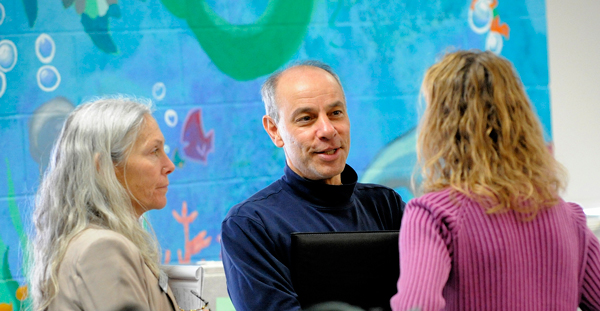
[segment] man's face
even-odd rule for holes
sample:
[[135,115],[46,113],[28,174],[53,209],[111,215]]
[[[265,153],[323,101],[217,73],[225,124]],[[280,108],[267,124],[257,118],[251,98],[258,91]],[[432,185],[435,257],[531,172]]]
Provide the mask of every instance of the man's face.
[[350,122],[347,114],[345,98],[341,87],[333,76],[320,68],[305,66],[290,68],[281,75],[277,84],[275,93],[279,111],[280,120],[277,125],[268,115],[263,118],[263,124],[275,144],[284,149],[288,166],[299,175],[307,179],[323,181],[328,184],[341,184],[341,173],[344,169],[350,146]]

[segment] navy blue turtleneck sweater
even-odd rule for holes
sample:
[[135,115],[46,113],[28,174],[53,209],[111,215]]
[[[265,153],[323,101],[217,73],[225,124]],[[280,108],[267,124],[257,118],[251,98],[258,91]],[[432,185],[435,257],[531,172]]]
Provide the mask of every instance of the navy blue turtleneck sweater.
[[237,311],[273,310],[284,311],[301,309],[292,285],[290,268],[291,260],[291,233],[296,232],[374,231],[379,230],[399,230],[404,203],[399,195],[392,189],[379,185],[357,183],[357,173],[347,164],[342,174],[342,185],[330,185],[302,178],[286,166],[283,177],[231,209],[222,224],[222,257],[225,269],[229,294]]

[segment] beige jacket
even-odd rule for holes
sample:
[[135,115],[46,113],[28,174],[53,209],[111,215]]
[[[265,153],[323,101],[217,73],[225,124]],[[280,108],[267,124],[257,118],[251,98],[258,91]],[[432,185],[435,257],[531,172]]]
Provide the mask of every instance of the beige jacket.
[[159,285],[159,281],[145,263],[138,248],[130,241],[122,235],[113,231],[99,228],[88,228],[78,235],[70,242],[59,269],[58,276],[59,291],[47,311],[62,310],[150,311],[179,310],[170,289],[165,293]]

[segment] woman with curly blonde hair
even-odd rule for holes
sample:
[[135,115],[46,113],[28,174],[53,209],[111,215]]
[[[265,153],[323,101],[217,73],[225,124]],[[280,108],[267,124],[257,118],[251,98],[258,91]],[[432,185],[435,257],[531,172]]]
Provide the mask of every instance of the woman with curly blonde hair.
[[398,292],[391,300],[392,310],[576,310],[579,305],[585,309],[600,310],[600,244],[586,224],[585,214],[579,205],[564,202],[558,195],[564,187],[563,168],[553,157],[545,144],[541,127],[517,74],[509,61],[490,52],[461,51],[449,54],[428,70],[423,81],[422,92],[427,106],[420,127],[417,148],[423,178],[422,189],[425,194],[407,204],[400,231],[400,256],[401,274],[398,284]]

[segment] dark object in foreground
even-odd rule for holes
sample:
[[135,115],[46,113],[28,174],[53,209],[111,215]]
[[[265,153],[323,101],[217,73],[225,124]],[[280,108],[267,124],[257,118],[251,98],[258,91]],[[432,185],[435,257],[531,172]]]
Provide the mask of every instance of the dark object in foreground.
[[390,299],[396,292],[396,285],[399,275],[398,231],[369,231],[365,232],[292,233],[292,282],[302,307],[306,309],[318,303],[333,301],[345,302],[351,305],[365,309],[390,310]]

